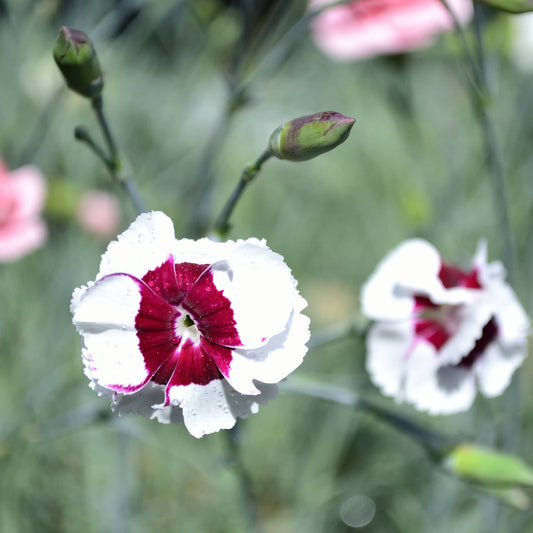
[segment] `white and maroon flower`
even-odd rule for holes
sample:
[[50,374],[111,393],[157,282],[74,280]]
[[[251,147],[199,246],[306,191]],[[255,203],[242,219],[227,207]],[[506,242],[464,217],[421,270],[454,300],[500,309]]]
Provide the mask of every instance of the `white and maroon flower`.
[[373,381],[384,394],[434,414],[448,414],[468,409],[473,403],[477,390],[486,397],[493,397],[501,394],[509,384],[513,373],[521,364],[527,353],[528,318],[512,290],[504,281],[504,269],[500,263],[487,264],[485,243],[480,244],[471,269],[466,271],[444,262],[431,244],[422,240],[410,240],[403,243],[389,254],[379,265],[362,290],[362,311],[374,321],[367,338],[367,368]]
[[[317,45],[324,53],[337,60],[359,60],[376,56],[403,53],[426,47],[432,44],[438,34],[453,30],[453,19],[439,0],[355,0],[347,3],[329,8],[317,16],[312,23],[313,36]],[[473,9],[471,0],[448,0],[451,9],[462,24],[466,24],[472,16]],[[335,0],[311,0],[311,7],[318,8],[331,4]]]
[[197,437],[233,426],[238,418],[257,412],[258,405],[275,396],[278,382],[300,365],[307,350],[305,344],[309,337],[309,319],[300,312],[308,305],[299,294],[290,270],[281,256],[271,251],[264,241],[253,239],[216,243],[205,238],[195,241],[186,239],[176,240],[171,220],[161,212],[144,213],[109,246],[102,258],[96,281],[74,291],[71,306],[73,321],[83,340],[82,352],[86,374],[98,392],[112,397],[112,408],[120,413],[135,412],[166,422],[183,421],[191,434]]

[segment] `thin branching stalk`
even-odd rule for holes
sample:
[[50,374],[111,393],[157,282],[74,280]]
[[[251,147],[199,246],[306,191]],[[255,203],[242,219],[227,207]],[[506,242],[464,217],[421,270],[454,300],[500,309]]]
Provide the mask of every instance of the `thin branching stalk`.
[[123,167],[119,151],[115,140],[112,134],[103,109],[103,100],[101,96],[97,96],[91,100],[92,107],[105,139],[109,154],[105,157],[104,153],[92,139],[86,134],[86,138],[80,139],[86,142],[95,152],[97,156],[101,158],[108,169],[114,181],[118,183],[125,191],[130,198],[134,207],[138,214],[145,212],[146,210],[135,185],[132,181],[123,171]]
[[214,228],[214,233],[221,238],[226,236],[230,228],[229,220],[235,207],[242,195],[246,187],[255,177],[261,169],[264,162],[270,158],[272,154],[268,151],[265,151],[255,162],[247,164],[243,170],[237,183],[216,221]]

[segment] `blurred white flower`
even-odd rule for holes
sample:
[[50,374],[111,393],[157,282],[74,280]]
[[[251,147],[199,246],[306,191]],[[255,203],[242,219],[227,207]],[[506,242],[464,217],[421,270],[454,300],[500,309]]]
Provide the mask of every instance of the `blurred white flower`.
[[300,312],[308,305],[299,294],[290,270],[281,256],[271,251],[264,242],[256,239],[216,242],[204,238],[196,241],[187,239],[175,240],[172,221],[161,212],[144,213],[109,246],[102,259],[96,281],[74,291],[71,307],[74,323],[83,339],[82,351],[87,375],[98,392],[112,397],[112,408],[120,413],[135,412],[166,422],[183,421],[190,433],[196,437],[234,426],[236,419],[257,412],[258,405],[275,396],[278,382],[300,365],[307,350],[305,345],[309,337],[309,319]]
[[471,269],[466,271],[445,263],[431,244],[422,240],[410,240],[401,244],[382,261],[362,290],[362,311],[374,321],[367,338],[367,368],[373,381],[384,394],[409,403],[432,414],[448,414],[468,409],[473,403],[477,390],[486,397],[493,397],[501,394],[509,384],[513,373],[522,363],[527,353],[528,318],[512,290],[504,280],[504,269],[500,263],[487,264],[485,243],[480,243]]
[[510,16],[513,32],[511,51],[511,57],[514,62],[522,71],[530,73],[533,72],[533,12]]

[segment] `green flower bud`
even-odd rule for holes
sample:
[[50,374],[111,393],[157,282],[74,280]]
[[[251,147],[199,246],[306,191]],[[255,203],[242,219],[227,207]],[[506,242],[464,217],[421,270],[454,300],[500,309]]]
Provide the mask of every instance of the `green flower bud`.
[[444,461],[444,466],[455,475],[476,483],[496,488],[500,486],[533,485],[533,470],[523,461],[518,457],[472,444],[465,443],[457,446],[448,454]]
[[495,9],[500,10],[505,12],[518,14],[533,11],[533,0],[478,0],[479,2],[489,6]]
[[85,97],[92,98],[99,96],[103,88],[103,76],[94,46],[87,35],[83,31],[72,29],[62,26],[60,32],[53,49],[53,56],[69,88]]
[[313,158],[334,148],[346,140],[355,122],[354,118],[347,117],[339,113],[328,111],[297,118],[278,127],[272,134],[269,141],[269,152],[280,159],[291,161],[303,161]]

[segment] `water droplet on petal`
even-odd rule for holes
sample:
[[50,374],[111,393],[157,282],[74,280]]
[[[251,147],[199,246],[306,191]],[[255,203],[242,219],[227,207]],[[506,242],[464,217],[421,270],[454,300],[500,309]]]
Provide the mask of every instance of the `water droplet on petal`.
[[222,407],[223,404],[222,401],[218,401],[217,405],[220,407]]
[[225,413],[229,413],[229,409],[227,406],[223,408],[223,412]]

